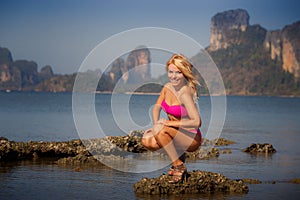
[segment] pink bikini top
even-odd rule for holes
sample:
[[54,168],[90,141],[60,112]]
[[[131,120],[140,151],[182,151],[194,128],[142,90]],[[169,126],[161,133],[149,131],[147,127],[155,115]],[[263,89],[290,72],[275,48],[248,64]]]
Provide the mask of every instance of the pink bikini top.
[[162,107],[164,111],[168,114],[170,114],[176,117],[177,118],[185,117],[189,115],[188,114],[187,111],[185,107],[180,105],[171,105],[171,106],[167,104],[165,100],[163,100],[161,104]]

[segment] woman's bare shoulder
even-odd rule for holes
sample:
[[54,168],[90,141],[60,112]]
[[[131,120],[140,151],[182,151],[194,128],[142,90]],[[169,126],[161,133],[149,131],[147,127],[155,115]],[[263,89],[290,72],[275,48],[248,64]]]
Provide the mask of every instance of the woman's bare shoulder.
[[182,95],[193,95],[193,89],[190,87],[186,85],[181,88],[180,93]]
[[193,95],[193,91],[190,87],[186,86],[183,86],[180,91],[179,98],[182,103],[184,103],[184,102],[192,100]]
[[160,94],[161,95],[165,95],[166,91],[170,89],[170,85],[171,84],[167,83],[162,87]]
[[169,82],[164,85],[162,90],[166,91],[170,91],[172,88],[172,86],[170,82]]
[[166,88],[170,89],[171,85],[170,81],[169,83],[168,81],[166,84],[165,82],[164,88]]

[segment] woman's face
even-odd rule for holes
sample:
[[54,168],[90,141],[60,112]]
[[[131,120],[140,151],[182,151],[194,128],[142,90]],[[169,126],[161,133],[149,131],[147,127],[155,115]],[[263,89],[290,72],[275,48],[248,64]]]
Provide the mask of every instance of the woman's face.
[[183,74],[174,64],[170,64],[168,67],[168,77],[171,83],[174,87],[182,87],[185,83],[185,78]]

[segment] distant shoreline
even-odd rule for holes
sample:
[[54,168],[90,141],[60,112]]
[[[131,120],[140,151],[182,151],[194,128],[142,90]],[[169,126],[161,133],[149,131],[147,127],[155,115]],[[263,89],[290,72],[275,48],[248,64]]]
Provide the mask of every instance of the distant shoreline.
[[[80,92],[83,94],[119,94],[138,95],[158,95],[161,93],[153,92],[120,92],[102,91],[98,91],[94,92]],[[265,94],[260,95],[248,94],[249,95],[233,94],[226,94],[226,96],[231,97],[235,97],[233,96],[240,97],[272,97],[291,98],[300,98],[300,95],[263,95]],[[8,93],[6,94],[13,93],[47,93],[52,94],[50,93],[56,94],[73,93],[72,91],[60,92],[39,91],[17,91],[11,90],[0,90],[0,93]],[[215,95],[204,94],[200,94],[199,97],[202,97],[212,96],[214,97],[223,96],[225,95],[213,94]],[[77,93],[81,93],[79,92],[74,92]]]

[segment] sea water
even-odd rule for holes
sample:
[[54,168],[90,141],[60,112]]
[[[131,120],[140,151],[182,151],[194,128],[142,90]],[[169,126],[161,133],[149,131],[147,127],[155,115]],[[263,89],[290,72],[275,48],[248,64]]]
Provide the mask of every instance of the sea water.
[[[282,199],[286,198],[297,199],[300,195],[300,188],[298,184],[287,183],[291,178],[300,178],[299,168],[300,164],[300,127],[299,123],[300,109],[300,98],[278,97],[248,97],[228,96],[225,123],[220,137],[232,140],[237,143],[224,148],[232,149],[232,154],[222,154],[217,158],[186,163],[189,170],[202,170],[220,173],[232,179],[250,178],[262,180],[263,184],[249,185],[249,193],[241,195],[224,194],[171,196],[163,197],[163,199],[205,199],[209,198],[218,199]],[[101,130],[92,134],[88,133],[78,133],[72,110],[72,93],[18,93],[12,92],[10,93],[0,93],[0,136],[16,141],[62,141],[81,138],[82,136],[89,137],[108,135],[116,136],[128,134],[129,130],[146,128],[151,126],[151,109],[156,100],[157,95],[144,95],[114,94],[114,102],[111,94],[94,94],[94,105],[80,104],[80,114],[88,116],[90,108],[94,112]],[[50,161],[23,161],[12,163],[1,163],[0,168],[0,199],[151,199],[155,197],[134,194],[132,185],[144,177],[155,177],[167,172],[167,167],[145,173],[128,173],[116,170],[105,166],[97,168],[88,168],[75,171],[73,167],[61,167]],[[208,96],[199,98],[199,106],[203,125],[201,130],[205,136],[211,117],[211,100]],[[271,143],[277,151],[272,155],[251,155],[241,151],[253,143]],[[131,123],[121,123],[129,118]],[[96,127],[90,127],[91,131]]]

